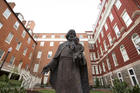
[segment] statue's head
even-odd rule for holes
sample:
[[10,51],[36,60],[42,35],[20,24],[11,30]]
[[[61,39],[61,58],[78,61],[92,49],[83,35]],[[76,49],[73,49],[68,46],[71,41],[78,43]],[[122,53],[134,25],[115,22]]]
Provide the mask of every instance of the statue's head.
[[70,29],[66,35],[66,39],[69,41],[71,41],[75,39],[76,37],[76,33],[74,29]]

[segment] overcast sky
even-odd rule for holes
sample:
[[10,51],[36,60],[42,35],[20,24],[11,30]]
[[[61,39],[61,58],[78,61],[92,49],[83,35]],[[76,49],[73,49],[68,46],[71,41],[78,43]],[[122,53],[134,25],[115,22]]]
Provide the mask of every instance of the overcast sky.
[[30,20],[34,20],[36,25],[34,31],[34,32],[47,33],[65,33],[70,29],[75,29],[76,31],[77,32],[82,33],[85,31],[89,31],[93,30],[93,24],[95,24],[99,12],[99,8],[98,8],[100,1],[101,0],[8,0],[6,1],[14,2],[16,3],[16,7],[14,9],[15,12],[19,12],[23,15],[25,20],[29,21]]

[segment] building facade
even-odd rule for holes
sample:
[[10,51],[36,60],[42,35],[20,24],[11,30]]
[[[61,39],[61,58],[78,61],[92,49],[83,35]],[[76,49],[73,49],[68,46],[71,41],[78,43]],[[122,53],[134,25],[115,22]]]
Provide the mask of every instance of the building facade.
[[94,39],[90,40],[94,47],[93,49],[90,49],[90,55],[92,66],[92,70],[93,78],[94,82],[98,77],[102,85],[112,85],[113,87],[113,80],[116,78],[120,80],[121,81],[126,81],[129,85],[134,86],[137,84],[139,85],[140,83],[140,32],[140,1],[138,0],[101,0],[101,8],[100,15],[98,18],[95,28],[93,32],[93,38]]
[[[65,35],[67,34],[65,33],[35,33],[36,37],[35,35],[36,39],[35,39],[38,44],[37,44],[34,56],[33,63],[35,63],[31,66],[34,66],[30,69],[32,69],[32,73],[36,76],[38,76],[42,77],[42,76],[41,72],[44,66],[47,65],[55,54],[56,51],[59,45],[60,44],[66,41]],[[88,41],[87,34],[85,33],[77,33],[77,37],[79,37],[80,41],[80,42],[84,47],[85,48],[84,53],[87,61],[88,73],[89,77],[89,81],[90,85],[93,85],[92,79],[92,75],[91,70],[92,72],[90,61],[89,55],[87,54],[89,54]],[[46,74],[44,78],[44,83],[46,83],[48,78],[48,74]]]
[[[1,66],[0,72],[0,76],[3,74],[5,74],[11,79],[23,80],[25,86],[29,87],[30,85],[30,79],[35,78],[35,77],[30,74],[30,68],[32,61],[35,48],[35,47],[37,44],[37,43],[33,38],[30,32],[30,30],[33,30],[33,28],[35,25],[33,21],[26,22],[23,17],[22,14],[13,12],[13,8],[15,7],[15,3],[8,3],[7,1],[3,0],[1,0],[0,3],[0,68]],[[26,26],[28,26],[31,25],[31,28],[26,28]]]

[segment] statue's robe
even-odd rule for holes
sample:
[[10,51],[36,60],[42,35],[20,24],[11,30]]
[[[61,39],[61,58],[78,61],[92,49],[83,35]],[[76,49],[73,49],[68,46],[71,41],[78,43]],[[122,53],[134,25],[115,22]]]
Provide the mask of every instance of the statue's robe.
[[46,67],[48,66],[50,69],[50,83],[52,86],[56,91],[56,93],[89,93],[89,90],[88,75],[86,61],[84,56],[82,54],[82,56],[78,62],[74,58],[74,53],[83,52],[83,46],[79,44],[76,48],[76,51],[71,50],[68,45],[71,42],[67,41],[63,43],[59,45],[59,46],[54,57],[53,58]]

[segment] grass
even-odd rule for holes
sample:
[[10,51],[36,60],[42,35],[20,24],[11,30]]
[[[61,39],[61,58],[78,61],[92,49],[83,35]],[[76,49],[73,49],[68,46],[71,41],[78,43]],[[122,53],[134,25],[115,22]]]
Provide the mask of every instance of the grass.
[[[53,90],[41,90],[38,92],[43,93],[55,93],[55,91]],[[96,91],[90,91],[90,93],[106,93],[108,92]]]

